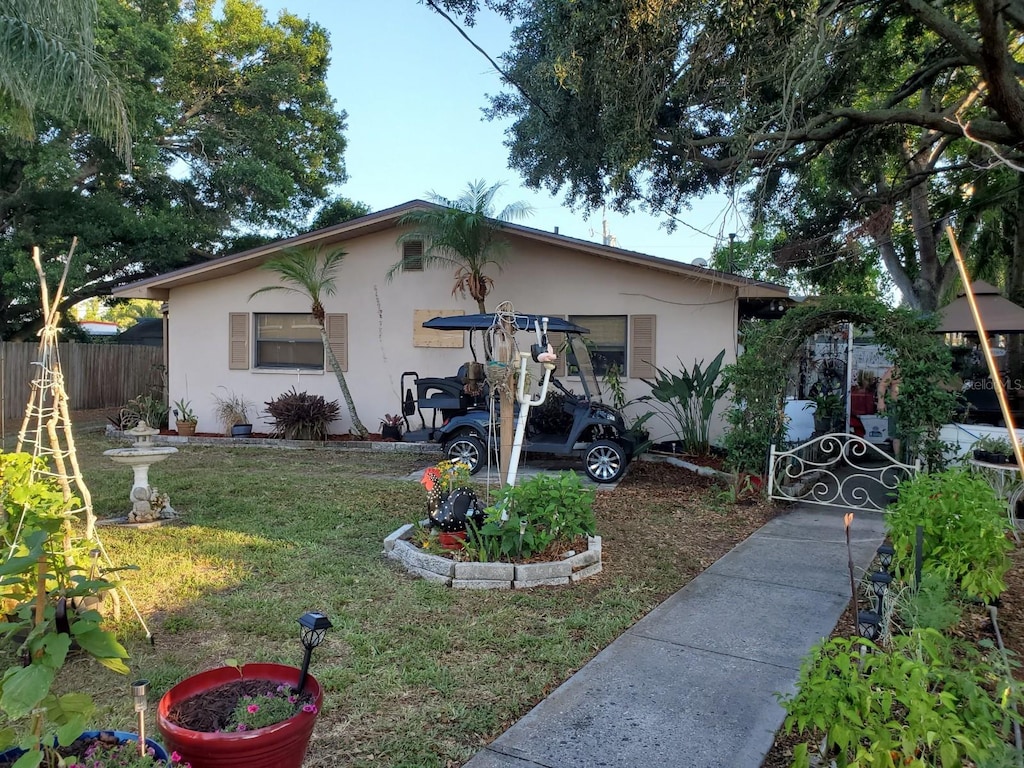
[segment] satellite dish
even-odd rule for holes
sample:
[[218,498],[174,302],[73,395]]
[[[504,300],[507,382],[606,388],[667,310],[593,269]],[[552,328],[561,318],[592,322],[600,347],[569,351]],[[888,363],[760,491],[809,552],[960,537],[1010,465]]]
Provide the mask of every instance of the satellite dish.
[[708,263],[707,259],[701,257],[697,257],[691,262],[693,266],[703,267],[707,267]]

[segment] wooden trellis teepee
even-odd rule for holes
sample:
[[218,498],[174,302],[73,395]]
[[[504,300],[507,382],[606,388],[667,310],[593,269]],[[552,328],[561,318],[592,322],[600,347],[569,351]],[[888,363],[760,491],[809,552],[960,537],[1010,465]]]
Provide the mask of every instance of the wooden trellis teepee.
[[84,537],[88,540],[95,539],[95,517],[90,493],[83,478],[78,464],[66,391],[60,361],[57,335],[58,329],[59,309],[70,264],[77,242],[75,237],[65,260],[64,269],[55,294],[51,298],[41,262],[39,248],[32,247],[32,260],[39,277],[44,323],[40,336],[38,360],[33,363],[38,369],[31,385],[31,390],[17,442],[16,451],[29,453],[44,460],[33,474],[45,474],[54,478],[62,488],[65,503],[76,497],[81,505],[69,511],[85,521]]

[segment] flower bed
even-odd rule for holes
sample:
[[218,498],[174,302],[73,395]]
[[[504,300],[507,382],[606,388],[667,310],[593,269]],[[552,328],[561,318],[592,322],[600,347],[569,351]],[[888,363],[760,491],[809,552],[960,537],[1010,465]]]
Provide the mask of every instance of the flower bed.
[[570,584],[600,573],[602,569],[600,536],[587,537],[587,549],[579,552],[568,552],[558,560],[520,564],[503,562],[468,562],[426,552],[411,542],[416,527],[414,524],[405,524],[384,539],[384,552],[387,557],[401,562],[408,572],[434,582],[458,589],[523,589],[541,586],[558,586]]

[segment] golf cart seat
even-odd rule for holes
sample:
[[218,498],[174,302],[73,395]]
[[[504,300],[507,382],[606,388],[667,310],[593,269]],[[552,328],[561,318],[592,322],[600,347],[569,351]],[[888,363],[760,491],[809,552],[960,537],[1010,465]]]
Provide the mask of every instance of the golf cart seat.
[[417,378],[415,382],[417,393],[418,407],[423,408],[430,408],[445,411],[466,411],[474,400],[464,392],[465,382],[465,377],[468,371],[468,366],[464,364],[460,367],[457,376],[447,377],[437,377]]

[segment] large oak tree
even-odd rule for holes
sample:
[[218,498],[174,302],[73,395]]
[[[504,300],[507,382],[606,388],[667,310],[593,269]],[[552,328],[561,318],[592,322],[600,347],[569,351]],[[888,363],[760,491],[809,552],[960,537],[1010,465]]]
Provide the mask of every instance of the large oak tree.
[[[1024,128],[1024,93],[1020,42],[1024,27],[1023,0],[834,0],[822,3],[797,0],[729,0],[719,3],[688,0],[487,0],[486,4],[516,21],[513,44],[500,63],[511,87],[491,99],[491,116],[513,120],[507,136],[511,163],[532,186],[565,191],[569,202],[594,207],[610,201],[624,211],[637,203],[675,215],[693,199],[714,189],[755,189],[753,208],[759,214],[781,213],[798,246],[822,258],[842,256],[842,245],[825,237],[829,229],[874,249],[912,305],[932,310],[953,280],[941,234],[943,216],[978,210],[967,194],[1008,164],[1020,165]],[[480,5],[476,0],[428,0],[428,4],[470,21]]]
[[251,0],[100,0],[94,47],[120,81],[132,123],[133,163],[129,168],[84,122],[38,104],[34,113],[36,141],[28,144],[5,131],[0,133],[0,339],[30,339],[39,325],[38,292],[26,248],[37,243],[50,255],[64,252],[72,235],[80,240],[69,279],[66,303],[109,293],[115,286],[213,257],[249,235],[287,235],[305,227],[310,215],[345,177],[343,161],[345,113],[336,108],[324,82],[330,55],[327,32],[316,24],[285,12],[273,21]]

